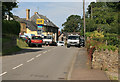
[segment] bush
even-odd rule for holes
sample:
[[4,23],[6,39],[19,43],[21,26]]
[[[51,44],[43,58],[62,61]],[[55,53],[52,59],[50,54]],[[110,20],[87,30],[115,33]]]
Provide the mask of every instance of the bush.
[[92,49],[90,48],[94,47],[97,49],[103,50],[101,49],[105,50],[107,49],[110,50],[114,51],[119,48],[116,47],[118,46],[112,45],[106,45],[105,43],[93,40],[89,40],[91,41],[87,41],[87,46],[86,44],[87,49]]
[[20,23],[16,21],[11,21],[3,20],[2,23],[2,33],[5,34],[13,34],[18,35],[20,32]]
[[87,37],[98,38],[103,38],[104,37],[103,32],[93,31],[95,32],[87,32],[86,35]]
[[104,35],[106,36],[103,38],[105,42],[107,39],[107,44],[109,45],[113,45],[117,47],[118,47],[120,43],[120,39],[119,39],[117,34],[112,34],[108,33]]
[[119,39],[117,34],[113,34],[112,32],[112,34],[108,33],[105,33],[104,36],[102,32],[97,33],[99,32],[95,31],[93,32],[88,32],[87,31],[86,36],[91,38],[91,40],[94,40],[99,42],[104,43],[107,41],[107,45],[112,45],[118,47],[120,43],[120,39]]
[[106,49],[114,51],[118,49],[116,46],[110,45],[101,45],[100,44],[99,49],[107,50]]

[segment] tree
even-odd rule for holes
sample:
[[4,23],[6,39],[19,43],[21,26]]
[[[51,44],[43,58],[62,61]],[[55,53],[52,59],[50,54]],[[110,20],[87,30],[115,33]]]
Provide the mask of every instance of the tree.
[[63,29],[63,31],[66,32],[79,32],[80,31],[81,23],[80,25],[81,17],[82,16],[76,15],[72,15],[68,17],[66,22],[63,24],[62,23]]
[[11,18],[13,15],[11,12],[12,9],[18,7],[16,2],[2,2],[2,18],[5,19],[7,17],[4,15],[9,15]]
[[[87,32],[88,30],[90,31],[94,31],[92,30],[90,30],[88,28],[92,29],[91,28],[90,26],[93,24],[93,26],[91,27],[95,28],[95,30],[97,29],[101,29],[101,31],[112,33],[118,33],[118,21],[119,23],[118,19],[118,15],[120,8],[119,10],[120,4],[120,3],[114,2],[95,2],[97,3],[93,2],[88,6],[88,10],[87,12],[89,16],[90,16],[88,21],[86,22],[88,22],[86,26],[89,26],[87,27]],[[91,14],[92,16],[92,22],[91,19]]]

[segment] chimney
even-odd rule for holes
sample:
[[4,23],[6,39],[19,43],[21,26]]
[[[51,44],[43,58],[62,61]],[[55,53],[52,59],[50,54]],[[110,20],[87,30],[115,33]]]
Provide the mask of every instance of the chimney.
[[38,12],[33,13],[36,14],[38,14]]
[[30,16],[30,9],[26,9],[26,20],[29,20]]

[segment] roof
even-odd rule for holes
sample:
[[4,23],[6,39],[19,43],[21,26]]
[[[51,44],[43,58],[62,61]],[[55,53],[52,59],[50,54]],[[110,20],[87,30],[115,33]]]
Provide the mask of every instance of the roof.
[[36,21],[38,19],[44,19],[44,26],[52,27],[60,29],[58,27],[45,16],[41,15],[37,13],[35,14],[28,20],[25,19],[27,18],[19,18],[19,17],[14,15],[13,18],[17,21],[22,23],[26,23],[27,27],[28,28],[32,31],[36,31],[37,30],[37,26]]
[[15,20],[21,23],[25,23],[27,28],[28,28],[32,31],[36,31],[37,29],[37,24],[32,21],[27,20],[24,18],[18,18],[18,16]]
[[41,15],[37,13],[33,15],[30,19],[32,21],[36,23],[36,20],[39,19],[44,19],[44,26],[49,26],[59,28],[45,16]]
[[68,36],[67,32],[62,32],[58,37],[62,35],[62,34],[67,37]]

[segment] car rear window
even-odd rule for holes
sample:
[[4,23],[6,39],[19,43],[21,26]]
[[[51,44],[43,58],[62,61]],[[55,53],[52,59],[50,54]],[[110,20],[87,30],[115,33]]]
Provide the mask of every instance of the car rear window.
[[44,39],[52,39],[52,36],[44,36]]
[[38,36],[34,36],[33,38],[32,36],[32,39],[37,40],[42,40],[42,38]]

